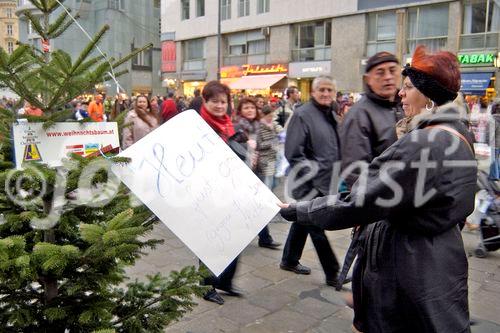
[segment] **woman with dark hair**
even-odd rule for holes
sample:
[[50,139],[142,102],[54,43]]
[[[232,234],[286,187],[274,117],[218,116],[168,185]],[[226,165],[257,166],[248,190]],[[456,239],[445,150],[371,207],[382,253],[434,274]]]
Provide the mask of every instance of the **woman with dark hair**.
[[[219,136],[223,140],[231,147],[234,140],[239,140],[237,136],[230,118],[227,113],[228,104],[230,100],[230,91],[227,86],[216,81],[210,81],[203,89],[202,93],[203,103],[200,110],[200,115],[207,123]],[[213,287],[202,296],[205,300],[222,305],[225,301],[218,293],[216,289],[222,290],[231,296],[241,296],[241,293],[234,288],[232,284],[232,280],[236,272],[238,257],[217,277],[211,274],[204,279],[203,284]]]
[[412,58],[412,66],[407,65],[402,73],[405,77],[400,94],[405,114],[413,117],[412,129],[369,164],[364,176],[357,180],[350,195],[321,197],[308,202],[281,204],[281,214],[288,220],[305,225],[314,225],[329,230],[345,229],[358,225],[366,225],[366,235],[358,251],[358,259],[353,271],[354,331],[369,332],[470,332],[467,283],[468,265],[459,227],[473,210],[477,171],[477,167],[472,146],[473,138],[467,129],[466,117],[453,102],[460,88],[460,73],[456,55],[448,52],[428,54],[423,46],[418,46]]
[[[256,173],[258,160],[257,147],[258,146],[257,139],[261,126],[259,113],[257,107],[256,101],[250,98],[244,97],[239,102],[236,113],[234,123],[235,131],[244,133],[248,140],[246,143],[247,147],[246,156],[245,160],[248,166]],[[269,229],[266,225],[259,234],[259,246],[271,249],[276,249],[282,244],[274,241],[269,232]],[[272,184],[270,188],[272,191]]]
[[145,136],[159,126],[160,122],[158,114],[151,110],[151,105],[149,99],[144,95],[137,96],[134,109],[130,110],[124,120],[124,127],[122,133],[122,147],[124,150]]

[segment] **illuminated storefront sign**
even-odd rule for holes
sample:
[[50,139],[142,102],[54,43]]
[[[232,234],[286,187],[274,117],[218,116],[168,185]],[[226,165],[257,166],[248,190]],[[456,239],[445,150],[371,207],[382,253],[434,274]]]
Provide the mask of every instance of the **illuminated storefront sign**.
[[243,68],[240,66],[227,66],[221,68],[220,77],[224,79],[225,78],[238,78],[243,76],[244,74]]
[[322,75],[331,75],[331,61],[318,61],[316,62],[302,62],[290,63],[289,68],[289,77],[294,78],[311,78],[316,77]]
[[222,67],[220,75],[223,79],[233,78],[237,78],[245,76],[257,75],[276,74],[288,74],[288,64],[276,64],[254,65],[250,65],[248,64],[240,66],[230,66]]
[[458,54],[458,59],[460,64],[463,65],[493,65],[495,61],[495,57],[496,58],[494,53],[478,53],[474,54]]
[[286,64],[267,64],[265,65],[244,65],[242,66],[244,73],[246,76],[250,75],[273,74],[286,74],[288,71],[288,65]]

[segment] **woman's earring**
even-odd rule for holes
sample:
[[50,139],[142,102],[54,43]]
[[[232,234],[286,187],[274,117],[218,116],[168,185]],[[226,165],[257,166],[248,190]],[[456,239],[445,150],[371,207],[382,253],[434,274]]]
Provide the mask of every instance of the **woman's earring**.
[[427,103],[425,106],[426,110],[428,111],[432,111],[434,109],[435,105],[435,104],[431,99],[430,101],[431,103],[429,107]]

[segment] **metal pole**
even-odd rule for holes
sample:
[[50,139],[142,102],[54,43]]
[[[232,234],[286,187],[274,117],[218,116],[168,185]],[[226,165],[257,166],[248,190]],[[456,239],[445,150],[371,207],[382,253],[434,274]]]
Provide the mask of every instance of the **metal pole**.
[[220,81],[221,71],[221,0],[218,0],[218,22],[217,41],[217,80]]

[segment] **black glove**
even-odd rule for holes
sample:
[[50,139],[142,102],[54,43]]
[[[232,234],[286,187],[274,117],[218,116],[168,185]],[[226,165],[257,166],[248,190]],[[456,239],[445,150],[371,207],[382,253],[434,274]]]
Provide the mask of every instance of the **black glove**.
[[297,221],[297,216],[296,205],[294,204],[290,204],[288,208],[281,208],[280,213],[281,216],[285,219],[292,222]]

